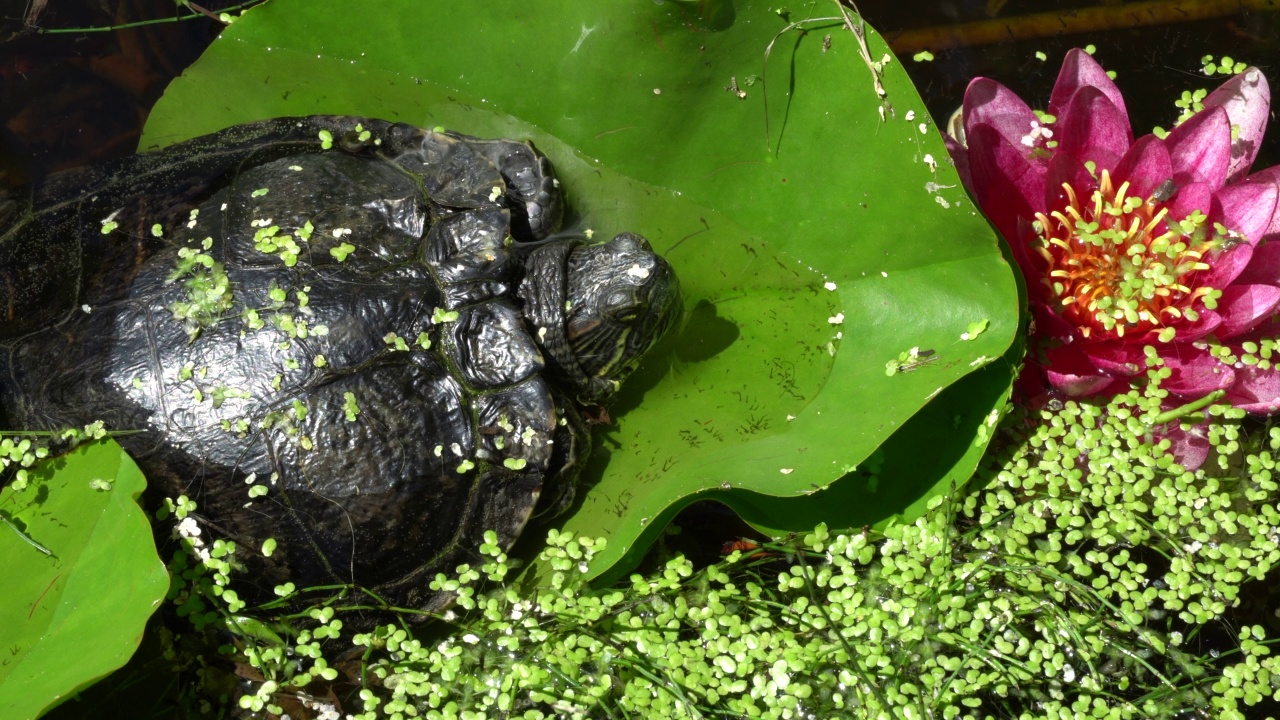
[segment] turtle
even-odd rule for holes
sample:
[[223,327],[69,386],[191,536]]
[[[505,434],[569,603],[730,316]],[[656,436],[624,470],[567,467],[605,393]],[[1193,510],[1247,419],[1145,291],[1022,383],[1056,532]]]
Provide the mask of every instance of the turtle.
[[360,586],[394,606],[434,610],[450,601],[429,587],[435,577],[473,559],[488,530],[508,549],[533,516],[552,518],[569,506],[592,439],[582,409],[603,404],[681,313],[679,285],[671,266],[640,235],[624,232],[603,243],[560,231],[565,203],[552,165],[530,142],[477,137],[368,118],[313,115],[252,122],[105,165],[61,173],[4,200],[0,215],[0,428],[48,431],[103,421],[162,496],[194,500],[197,531],[233,542],[243,599],[271,598],[276,586]]

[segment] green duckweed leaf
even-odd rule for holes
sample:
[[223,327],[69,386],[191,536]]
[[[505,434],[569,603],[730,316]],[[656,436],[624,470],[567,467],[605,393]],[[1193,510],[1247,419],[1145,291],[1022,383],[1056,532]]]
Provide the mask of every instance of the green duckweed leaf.
[[146,484],[136,465],[114,441],[98,441],[38,465],[27,488],[17,493],[7,486],[0,494],[0,557],[4,561],[6,590],[0,594],[0,648],[5,649],[0,667],[0,717],[22,720],[35,717],[124,664],[138,646],[147,620],[161,602],[168,587],[168,576],[155,551],[150,524],[136,501]]
[[[964,191],[922,102],[880,36],[866,28],[866,58],[832,2],[793,3],[784,20],[765,3],[748,0],[599,2],[567,0],[552,8],[511,0],[476,6],[438,1],[389,0],[358,16],[337,0],[276,0],[247,12],[168,92],[150,117],[142,147],[159,146],[256,118],[323,113],[367,115],[476,134],[532,139],[554,161],[578,225],[604,239],[626,229],[642,233],[676,266],[686,297],[686,323],[631,378],[610,410],[616,422],[599,433],[582,500],[565,526],[578,535],[610,537],[593,568],[624,567],[678,508],[697,498],[717,496],[771,531],[812,527],[816,511],[833,527],[879,523],[968,478],[984,445],[981,427],[1006,397],[1016,353],[1003,360],[1017,329],[1019,296],[996,237]],[[925,361],[886,375],[886,363],[913,347]],[[872,455],[893,435],[897,443],[877,463]],[[987,323],[982,332],[960,339],[979,320]],[[893,453],[912,461],[895,466]]]

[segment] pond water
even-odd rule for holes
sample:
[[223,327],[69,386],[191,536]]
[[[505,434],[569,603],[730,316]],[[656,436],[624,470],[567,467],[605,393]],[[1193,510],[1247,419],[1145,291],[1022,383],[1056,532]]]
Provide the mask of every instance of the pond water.
[[[132,153],[148,113],[170,81],[195,60],[220,31],[221,24],[198,14],[194,21],[153,23],[160,19],[192,14],[170,0],[63,0],[51,3],[5,3],[0,18],[0,177],[0,186],[13,186],[56,170]],[[76,28],[104,28],[118,25],[135,25],[119,31],[36,33],[34,27],[54,31]],[[208,0],[203,4],[211,13],[236,4],[229,0]]]
[[[1046,102],[1064,52],[1074,46],[1096,45],[1099,62],[1114,72],[1129,102],[1130,117],[1139,133],[1170,124],[1180,111],[1172,103],[1183,89],[1212,88],[1219,83],[1200,72],[1202,55],[1229,55],[1273,74],[1280,68],[1280,15],[1247,9],[1268,4],[1254,1],[1226,3],[1181,2],[1147,3],[1011,0],[951,0],[933,3],[904,3],[891,0],[864,0],[856,4],[868,22],[889,41],[940,126],[960,104],[969,79],[983,75],[1000,81],[1034,104]],[[15,9],[0,19],[0,111],[0,182],[10,187],[55,170],[132,152],[148,112],[170,80],[194,61],[220,31],[220,24],[201,15],[189,21],[146,24],[110,32],[51,34],[23,33],[26,18]],[[155,22],[175,15],[175,4],[169,0],[72,0],[44,5],[32,18],[40,29],[57,30]],[[1271,132],[1255,165],[1264,168],[1280,161],[1280,133]],[[240,4],[231,0],[208,0],[201,5],[214,14]],[[917,62],[911,57],[923,47],[932,51],[933,61]]]
[[[1046,105],[1064,53],[1074,47],[1096,46],[1095,58],[1108,70],[1116,72],[1116,81],[1124,93],[1136,136],[1146,133],[1157,125],[1168,128],[1181,111],[1173,104],[1183,90],[1214,89],[1222,80],[1203,75],[1201,58],[1206,55],[1227,56],[1261,68],[1274,84],[1280,82],[1280,16],[1273,12],[1239,12],[1239,8],[1259,3],[1169,2],[1165,3],[986,1],[923,3],[905,3],[877,0],[857,3],[866,18],[888,40],[915,83],[933,117],[943,126],[962,100],[965,87],[972,77],[985,76],[1001,82],[1037,108]],[[1271,129],[1254,168],[1268,167],[1280,161],[1280,134]],[[935,59],[919,63],[912,58],[927,43]],[[1173,20],[1207,15],[1217,15],[1187,23]],[[1092,25],[1099,28],[1077,33],[1068,30]],[[939,48],[940,41],[955,43],[955,47]],[[1047,60],[1036,58],[1041,51]]]

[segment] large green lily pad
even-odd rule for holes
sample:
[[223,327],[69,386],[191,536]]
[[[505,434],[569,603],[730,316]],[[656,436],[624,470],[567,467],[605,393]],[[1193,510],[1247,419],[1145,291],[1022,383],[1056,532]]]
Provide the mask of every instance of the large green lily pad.
[[[148,122],[143,147],[159,146],[255,118],[322,113],[368,115],[482,135],[532,138],[555,162],[579,224],[606,237],[626,229],[642,233],[675,265],[684,286],[689,321],[622,391],[587,478],[591,484],[566,527],[611,541],[594,568],[600,572],[639,550],[677,508],[696,498],[717,496],[773,532],[812,526],[816,517],[834,526],[881,522],[970,473],[983,444],[972,439],[1009,389],[1009,362],[946,389],[1005,354],[1017,329],[1016,285],[994,234],[963,190],[923,104],[882,40],[867,27],[867,58],[828,2],[793,3],[788,13],[751,0],[605,2],[566,0],[547,6],[512,0],[470,3],[394,0],[358,6],[336,0],[275,0],[245,14],[166,94]],[[930,401],[930,421],[914,423],[896,442],[901,463],[866,460]],[[918,358],[890,377],[885,364],[914,348]],[[880,64],[883,99],[867,59]],[[910,472],[865,472],[903,466]]]
[[83,446],[66,456],[41,463],[26,490],[0,490],[0,550],[6,586],[0,597],[0,645],[5,651],[0,667],[0,717],[22,720],[35,717],[124,664],[139,645],[146,622],[168,591],[168,574],[156,554],[150,524],[136,501],[146,484],[136,465],[113,440]]

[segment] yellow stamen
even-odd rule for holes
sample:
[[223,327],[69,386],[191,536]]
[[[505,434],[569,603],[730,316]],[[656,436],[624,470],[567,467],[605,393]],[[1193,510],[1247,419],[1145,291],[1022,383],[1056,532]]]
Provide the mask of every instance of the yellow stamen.
[[[1124,181],[1118,189],[1113,204],[1117,207],[1123,207],[1125,196],[1130,185],[1128,181]],[[1104,170],[1104,174],[1109,180],[1109,176],[1105,175],[1107,171]]]
[[1168,222],[1169,210],[1161,200],[1127,195],[1133,188],[1131,181],[1116,183],[1107,169],[1097,170],[1095,190],[1082,197],[1070,183],[1065,183],[1053,206],[1035,215],[1040,236],[1035,249],[1047,264],[1040,281],[1057,303],[1060,315],[1077,327],[1086,339],[1095,331],[1103,338],[1142,338],[1149,332],[1170,331],[1163,323],[1178,324],[1215,289],[1195,287],[1205,284],[1196,275],[1210,270],[1210,249],[1216,253],[1232,241],[1198,223],[1193,233],[1189,224]]
[[1140,226],[1140,220],[1138,217],[1134,217],[1127,232],[1127,238],[1133,238],[1140,237],[1141,233],[1139,226]]
[[1079,204],[1073,187],[1068,183],[1064,182],[1062,186],[1068,198],[1068,206],[1073,207]]
[[1152,233],[1157,225],[1160,224],[1168,213],[1168,208],[1163,206],[1143,229],[1143,233],[1148,235]]

